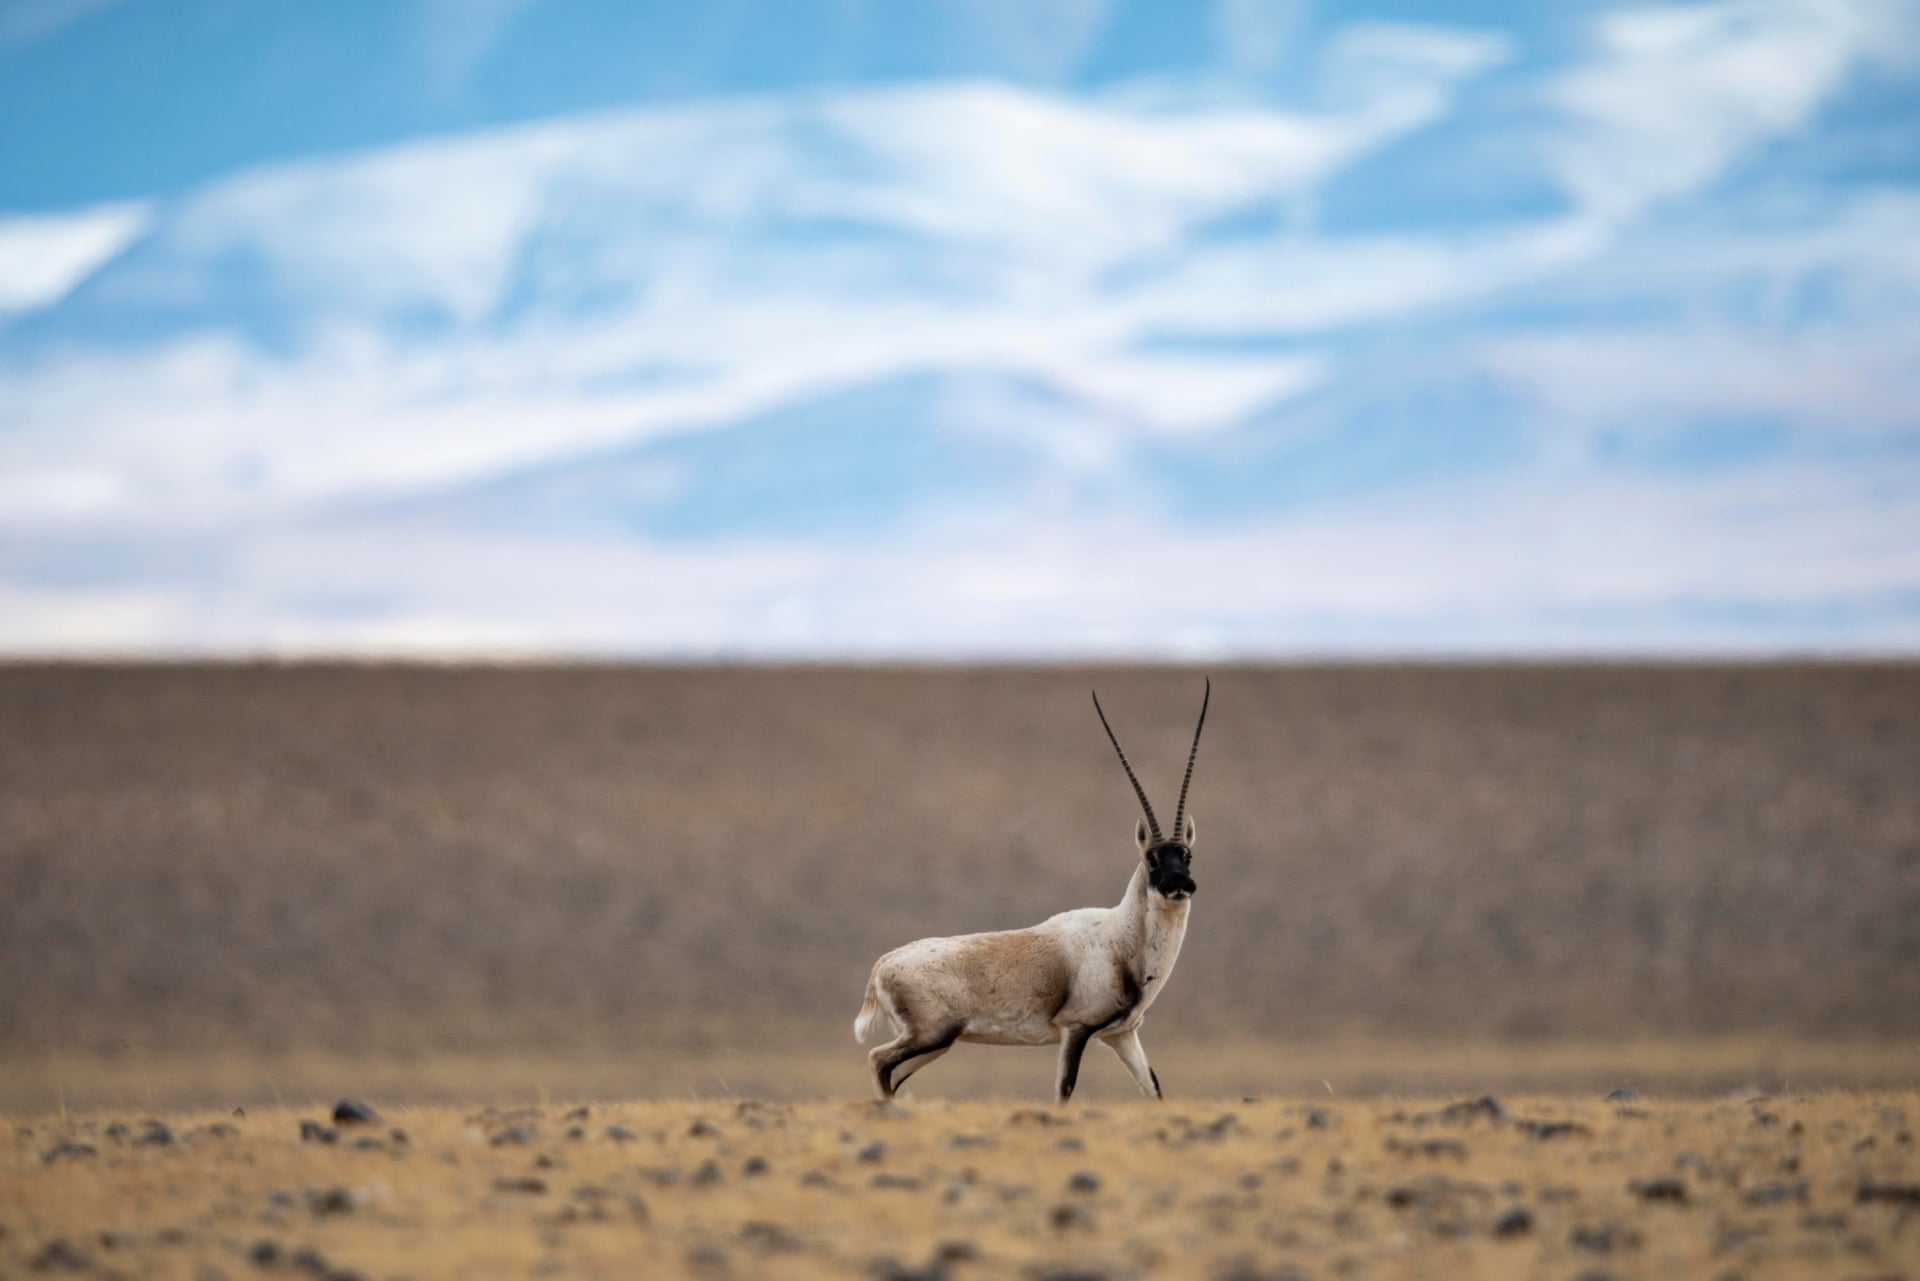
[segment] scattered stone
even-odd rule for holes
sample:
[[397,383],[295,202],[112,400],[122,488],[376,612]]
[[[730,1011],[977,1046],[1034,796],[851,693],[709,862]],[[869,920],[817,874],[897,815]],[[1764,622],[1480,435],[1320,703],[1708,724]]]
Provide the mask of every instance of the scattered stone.
[[130,1134],[129,1128],[124,1122],[115,1121],[107,1126],[104,1132],[105,1136],[115,1142],[124,1144],[129,1140]]
[[356,1149],[363,1150],[385,1150],[386,1144],[384,1140],[376,1136],[363,1136],[354,1140],[351,1146]]
[[569,1126],[565,1132],[565,1137],[570,1141],[580,1141],[585,1139],[587,1132],[584,1126],[577,1124]]
[[145,1129],[133,1142],[133,1146],[170,1146],[176,1142],[175,1135],[167,1125],[156,1120],[148,1122]]
[[236,1106],[232,1111],[231,1115],[235,1118],[244,1119],[247,1114],[244,1106]]
[[249,1261],[259,1268],[268,1269],[277,1267],[282,1259],[282,1251],[277,1243],[268,1239],[262,1239],[253,1243],[246,1253]]
[[1749,1205],[1771,1205],[1791,1200],[1806,1201],[1810,1183],[1804,1178],[1792,1182],[1772,1181],[1754,1185],[1743,1192],[1743,1198]]
[[392,1128],[388,1135],[390,1142],[396,1146],[404,1147],[410,1145],[410,1139],[408,1134],[404,1129]]
[[1319,1129],[1326,1129],[1335,1127],[1341,1122],[1337,1115],[1317,1106],[1309,1106],[1306,1113],[1305,1124],[1308,1128]]
[[1089,1171],[1081,1170],[1072,1174],[1068,1181],[1068,1190],[1078,1193],[1095,1193],[1101,1188],[1101,1181],[1097,1174]]
[[130,1250],[138,1247],[140,1240],[136,1234],[110,1230],[103,1230],[97,1235],[98,1244],[103,1248],[109,1250]]
[[887,1151],[887,1145],[882,1141],[876,1140],[862,1147],[857,1153],[857,1159],[864,1163],[877,1164],[883,1160]]
[[571,1122],[580,1122],[589,1119],[591,1112],[589,1105],[579,1105],[564,1113],[562,1119]]
[[762,1221],[748,1221],[742,1225],[739,1235],[743,1243],[762,1254],[797,1252],[803,1248],[803,1243],[798,1237],[779,1225]]
[[343,1186],[327,1189],[308,1189],[305,1194],[306,1207],[310,1213],[318,1217],[350,1213],[357,1207],[354,1195]]
[[988,1149],[995,1146],[995,1141],[989,1136],[973,1134],[955,1134],[948,1139],[948,1146],[955,1149],[972,1148]]
[[90,1257],[64,1239],[55,1239],[48,1242],[30,1259],[29,1266],[32,1270],[44,1272],[52,1271],[81,1272],[91,1271],[93,1265]]
[[490,1140],[490,1145],[495,1147],[514,1146],[528,1146],[536,1141],[536,1136],[530,1128],[520,1125],[511,1125],[493,1135]]
[[1062,1203],[1054,1207],[1050,1213],[1049,1219],[1052,1226],[1056,1231],[1066,1231],[1076,1229],[1091,1230],[1094,1226],[1094,1215],[1085,1205],[1074,1203]]
[[727,1252],[721,1247],[711,1244],[702,1244],[689,1248],[686,1257],[689,1264],[697,1270],[716,1271],[725,1269],[728,1259]]
[[1490,1094],[1477,1099],[1452,1103],[1439,1110],[1437,1114],[1426,1114],[1444,1122],[1464,1123],[1479,1119],[1497,1123],[1506,1119],[1506,1108]]
[[872,1176],[869,1185],[877,1189],[917,1190],[923,1185],[920,1180],[911,1176],[893,1173],[881,1173]]
[[637,1133],[627,1126],[620,1124],[615,1124],[607,1127],[604,1133],[604,1137],[617,1143],[635,1142],[638,1138]]
[[1631,1103],[1640,1101],[1641,1097],[1639,1093],[1629,1088],[1622,1087],[1614,1090],[1607,1094],[1604,1101],[1612,1103]]
[[1571,1233],[1569,1240],[1574,1247],[1593,1253],[1606,1254],[1616,1250],[1634,1248],[1640,1244],[1640,1236],[1634,1232],[1616,1225],[1585,1225],[1576,1227]]
[[771,1166],[765,1157],[756,1155],[747,1159],[742,1168],[742,1175],[748,1177],[754,1177],[766,1175],[770,1172]]
[[1409,1141],[1390,1136],[1384,1144],[1388,1152],[1399,1152],[1410,1156],[1451,1157],[1464,1162],[1469,1154],[1465,1144],[1454,1138],[1436,1138],[1414,1141]]
[[310,1247],[303,1247],[292,1254],[289,1262],[294,1269],[318,1276],[324,1276],[332,1270],[321,1253]]
[[543,1179],[533,1176],[498,1176],[494,1181],[493,1186],[496,1193],[538,1195],[547,1193],[548,1185]]
[[1085,1151],[1085,1141],[1078,1136],[1068,1135],[1056,1141],[1056,1149],[1064,1151]]
[[338,1131],[317,1121],[303,1118],[300,1123],[300,1137],[303,1142],[317,1142],[327,1144],[336,1143],[339,1137]]
[[1920,1183],[1899,1183],[1862,1179],[1856,1188],[1856,1203],[1878,1202],[1920,1206]]
[[702,1163],[694,1172],[691,1178],[692,1184],[696,1186],[709,1186],[722,1182],[724,1177],[720,1167],[716,1161],[709,1160]]
[[88,1144],[71,1141],[65,1141],[50,1149],[41,1156],[44,1164],[53,1164],[59,1161],[87,1158],[97,1155],[95,1148]]
[[380,1115],[371,1107],[363,1102],[350,1098],[344,1098],[336,1102],[332,1114],[332,1122],[337,1126],[343,1126],[363,1124],[378,1124],[381,1120]]
[[1680,1179],[1671,1177],[1658,1177],[1650,1179],[1636,1179],[1629,1182],[1629,1190],[1643,1200],[1685,1204],[1688,1200],[1688,1191],[1685,1183]]
[[1586,1126],[1576,1122],[1564,1120],[1553,1121],[1521,1121],[1515,1122],[1521,1129],[1536,1139],[1544,1141],[1566,1136],[1589,1137],[1592,1131]]
[[720,1129],[710,1121],[703,1118],[694,1121],[689,1128],[688,1133],[690,1137],[719,1137],[721,1133]]
[[1499,1216],[1493,1226],[1493,1234],[1498,1238],[1506,1239],[1529,1234],[1533,1226],[1533,1216],[1526,1207],[1518,1206],[1509,1209]]

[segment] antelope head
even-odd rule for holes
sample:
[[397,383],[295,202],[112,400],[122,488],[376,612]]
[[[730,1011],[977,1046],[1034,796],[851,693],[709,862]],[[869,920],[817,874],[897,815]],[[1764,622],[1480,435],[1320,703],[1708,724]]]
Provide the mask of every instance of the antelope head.
[[1146,864],[1150,891],[1167,902],[1183,902],[1198,890],[1191,873],[1192,850],[1197,832],[1193,818],[1186,813],[1187,798],[1210,695],[1210,679],[1207,685],[1176,808],[1171,836],[1162,832],[1146,794],[1094,694],[1096,710],[1142,807],[1143,817],[1136,825],[1136,840]]

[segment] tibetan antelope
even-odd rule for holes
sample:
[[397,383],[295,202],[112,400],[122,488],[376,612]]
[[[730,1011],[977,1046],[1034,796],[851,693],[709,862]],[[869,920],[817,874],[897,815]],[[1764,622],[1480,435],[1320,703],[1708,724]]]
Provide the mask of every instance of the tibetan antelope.
[[1208,681],[1170,834],[1163,833],[1142,787],[1094,694],[1095,708],[1145,814],[1135,828],[1141,859],[1118,906],[1066,911],[1026,929],[922,939],[886,953],[875,963],[853,1031],[862,1042],[878,1013],[885,1012],[898,1034],[869,1053],[878,1095],[889,1099],[912,1074],[944,1055],[957,1042],[1020,1046],[1058,1044],[1056,1102],[1067,1102],[1074,1090],[1082,1055],[1089,1040],[1099,1039],[1113,1050],[1144,1095],[1162,1097],[1159,1081],[1148,1062],[1138,1034],[1144,1014],[1166,984],[1181,949],[1195,884],[1190,871],[1196,824],[1186,813],[1186,801],[1210,694]]

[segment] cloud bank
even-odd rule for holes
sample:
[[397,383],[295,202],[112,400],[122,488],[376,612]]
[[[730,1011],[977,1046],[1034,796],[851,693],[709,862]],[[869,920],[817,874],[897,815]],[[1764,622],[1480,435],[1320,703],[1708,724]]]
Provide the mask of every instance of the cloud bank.
[[[1316,36],[1287,5],[1224,5],[1217,26],[1257,32],[1239,79],[1173,78],[1070,93],[975,81],[784,93],[591,115],[256,170],[138,206],[0,223],[0,559],[0,649],[35,652],[278,652],[877,656],[1909,651],[1920,641],[1920,185],[1885,150],[1915,144],[1911,6],[1727,2],[1596,15],[1569,57],[1545,59],[1519,33],[1356,21]],[[1286,57],[1309,57],[1325,100],[1289,102],[1246,81]],[[1070,24],[1006,38],[1087,46],[1106,10],[1091,5]]]

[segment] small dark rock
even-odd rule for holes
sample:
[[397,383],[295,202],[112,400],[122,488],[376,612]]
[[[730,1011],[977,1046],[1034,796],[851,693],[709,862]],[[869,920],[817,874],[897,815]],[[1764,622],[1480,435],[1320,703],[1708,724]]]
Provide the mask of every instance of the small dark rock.
[[495,1147],[514,1146],[528,1146],[535,1142],[536,1136],[530,1128],[514,1124],[491,1136],[490,1145]]
[[571,1141],[580,1141],[586,1139],[587,1131],[583,1125],[576,1124],[568,1126],[565,1132],[565,1138]]
[[1749,1205],[1771,1205],[1791,1200],[1806,1201],[1810,1184],[1807,1179],[1801,1179],[1792,1182],[1776,1181],[1757,1184],[1745,1190],[1742,1197]]
[[1592,1131],[1586,1126],[1576,1122],[1564,1120],[1552,1121],[1521,1121],[1515,1123],[1535,1139],[1546,1140],[1569,1136],[1589,1137]]
[[1085,1141],[1078,1136],[1070,1135],[1063,1137],[1056,1142],[1056,1149],[1064,1151],[1085,1151]]
[[410,1144],[410,1139],[408,1133],[402,1129],[394,1128],[389,1131],[389,1141],[397,1146],[406,1146]]
[[607,1127],[604,1133],[604,1137],[617,1143],[635,1142],[638,1138],[637,1133],[627,1126],[619,1124],[615,1124]]
[[739,1234],[742,1242],[762,1254],[795,1252],[801,1249],[803,1244],[799,1238],[780,1225],[761,1221],[749,1221],[742,1225]]
[[695,1169],[691,1177],[691,1183],[696,1186],[709,1186],[722,1182],[724,1177],[721,1168],[715,1160],[707,1160]]
[[711,1121],[704,1119],[696,1119],[687,1130],[690,1137],[719,1137],[721,1133],[720,1129]]
[[1490,1094],[1473,1100],[1455,1102],[1441,1109],[1437,1115],[1441,1121],[1460,1123],[1482,1118],[1490,1122],[1504,1121],[1507,1114],[1503,1105]]
[[87,1158],[97,1155],[95,1148],[89,1144],[67,1141],[59,1144],[42,1155],[43,1164],[52,1164],[62,1160],[67,1160]]
[[892,1173],[879,1173],[871,1177],[870,1186],[877,1189],[918,1190],[922,1185],[920,1180],[911,1176]]
[[861,1162],[873,1164],[881,1162],[885,1157],[887,1150],[887,1145],[882,1141],[875,1140],[858,1150],[857,1157]]
[[311,1247],[303,1247],[292,1254],[289,1261],[294,1269],[316,1276],[323,1276],[331,1270],[324,1256]]
[[1605,1101],[1613,1103],[1628,1103],[1639,1102],[1641,1098],[1639,1093],[1629,1088],[1619,1088],[1612,1091],[1605,1096]]
[[303,1142],[316,1142],[328,1144],[336,1143],[339,1135],[337,1130],[310,1119],[303,1119],[300,1123],[300,1137]]
[[1533,1225],[1533,1216],[1526,1207],[1517,1206],[1507,1210],[1495,1221],[1492,1231],[1496,1237],[1505,1239],[1525,1235],[1531,1232]]
[[501,1193],[537,1195],[547,1193],[548,1186],[544,1179],[532,1176],[500,1176],[495,1179],[493,1185],[494,1190]]
[[272,1240],[262,1239],[253,1243],[247,1252],[247,1259],[256,1266],[264,1269],[277,1267],[281,1263],[282,1253],[280,1246]]
[[1339,1124],[1339,1119],[1337,1115],[1317,1106],[1309,1106],[1306,1115],[1305,1124],[1308,1128],[1321,1129],[1331,1128]]
[[1637,1247],[1640,1242],[1639,1236],[1632,1231],[1613,1225],[1590,1226],[1584,1225],[1575,1228],[1570,1234],[1569,1240],[1574,1247],[1594,1253],[1605,1254],[1618,1249]]
[[747,1177],[763,1176],[770,1172],[770,1164],[765,1157],[756,1155],[747,1159],[742,1168],[742,1174]]
[[176,1143],[175,1135],[167,1125],[158,1121],[150,1121],[143,1132],[132,1141],[135,1146],[167,1146]]
[[1082,1170],[1072,1174],[1068,1181],[1068,1190],[1078,1193],[1095,1193],[1101,1188],[1101,1181],[1098,1175],[1089,1171]]
[[115,1121],[107,1126],[104,1131],[104,1135],[115,1142],[125,1144],[128,1140],[131,1133],[128,1126],[122,1122]]
[[686,1256],[688,1263],[696,1269],[705,1270],[717,1270],[724,1269],[728,1260],[727,1251],[716,1245],[704,1244],[694,1246],[688,1249]]
[[376,1136],[361,1136],[353,1141],[351,1147],[361,1150],[384,1150],[387,1142]]
[[1650,1179],[1637,1179],[1629,1182],[1629,1190],[1643,1200],[1685,1204],[1688,1200],[1687,1185],[1681,1179],[1670,1177],[1658,1177]]
[[306,1206],[309,1212],[316,1216],[325,1216],[350,1213],[356,1208],[355,1198],[347,1188],[335,1187],[328,1189],[308,1189],[305,1195]]
[[29,1267],[35,1271],[53,1271],[84,1272],[92,1269],[92,1260],[88,1255],[64,1239],[55,1239],[48,1242],[29,1262]]
[[378,1124],[381,1119],[378,1113],[371,1107],[363,1102],[349,1098],[344,1098],[336,1102],[332,1114],[332,1122],[337,1126],[364,1124]]
[[1856,1203],[1881,1202],[1920,1206],[1920,1183],[1896,1183],[1863,1179],[1856,1188]]
[[972,1134],[955,1134],[948,1139],[948,1146],[955,1149],[970,1148],[979,1148],[983,1149],[995,1146],[994,1140],[988,1136]]
[[1053,1228],[1058,1231],[1065,1231],[1075,1229],[1092,1229],[1094,1225],[1094,1215],[1084,1204],[1064,1203],[1054,1207],[1050,1213],[1049,1220]]
[[579,1105],[564,1113],[562,1119],[571,1122],[581,1122],[587,1120],[591,1114],[591,1108],[586,1105]]
[[130,1250],[138,1247],[140,1240],[138,1236],[132,1233],[109,1230],[104,1230],[98,1234],[98,1243],[102,1248],[110,1250]]

